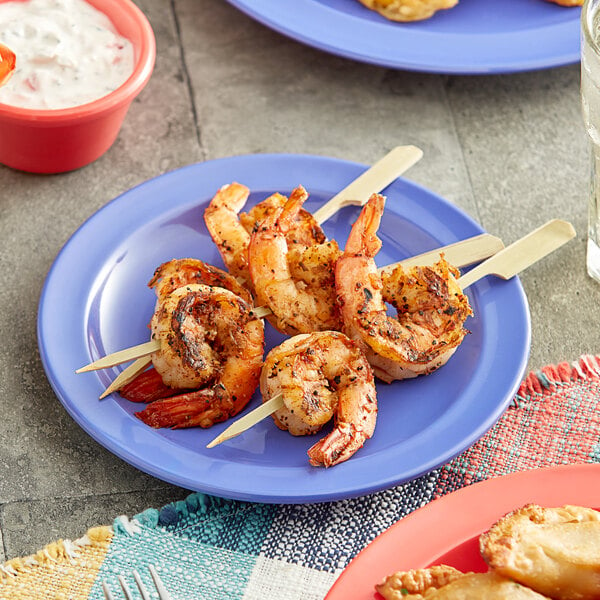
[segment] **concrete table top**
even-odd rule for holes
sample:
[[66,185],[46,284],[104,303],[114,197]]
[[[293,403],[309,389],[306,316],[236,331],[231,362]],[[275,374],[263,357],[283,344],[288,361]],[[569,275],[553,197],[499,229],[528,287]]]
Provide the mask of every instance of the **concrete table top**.
[[229,4],[212,0],[139,0],[155,29],[158,51],[156,67],[149,85],[133,104],[115,145],[96,162],[75,172],[50,176],[30,175],[0,166],[0,260],[4,282],[0,289],[0,560],[32,553],[55,539],[80,537],[91,525],[110,524],[113,518],[184,498],[187,492],[134,469],[96,443],[67,414],[55,396],[42,369],[36,338],[37,307],[44,279],[59,250],[79,225],[110,200],[141,182],[184,165],[236,154],[274,152],[319,154],[370,164],[398,144],[414,144],[424,150],[424,158],[405,176],[451,201],[508,244],[553,217],[572,221],[579,236],[561,250],[527,270],[521,277],[530,305],[533,332],[529,369],[600,352],[600,286],[587,276],[585,267],[588,173],[587,141],[582,123],[579,96],[579,65],[527,73],[487,76],[446,76],[389,70],[336,57],[299,44],[251,20]]

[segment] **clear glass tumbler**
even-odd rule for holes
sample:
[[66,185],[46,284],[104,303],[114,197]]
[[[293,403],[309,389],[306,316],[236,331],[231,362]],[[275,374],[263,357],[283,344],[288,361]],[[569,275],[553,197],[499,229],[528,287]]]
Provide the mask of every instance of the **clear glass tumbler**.
[[600,0],[585,0],[581,15],[581,92],[583,116],[590,143],[591,167],[591,173],[589,195],[589,210],[587,260],[587,270],[589,275],[600,282]]

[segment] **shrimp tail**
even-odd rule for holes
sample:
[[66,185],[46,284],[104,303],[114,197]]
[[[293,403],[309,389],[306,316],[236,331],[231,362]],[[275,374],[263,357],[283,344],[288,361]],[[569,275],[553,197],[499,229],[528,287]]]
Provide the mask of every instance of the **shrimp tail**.
[[233,276],[249,281],[247,257],[247,248],[249,241],[249,234],[239,222],[239,213],[246,203],[250,193],[250,189],[241,184],[234,182],[220,188],[204,212],[204,220],[211,237],[215,243],[223,261],[229,271]]
[[246,186],[237,182],[232,182],[232,183],[224,185],[218,190],[215,196],[215,204],[223,206],[237,214],[240,212],[245,205],[249,196],[250,192],[249,188]]
[[351,230],[345,248],[346,254],[361,255],[365,255],[372,258],[377,254],[381,247],[382,243],[377,234],[384,208],[385,202],[385,197],[379,194],[373,194],[363,208]]
[[141,373],[130,382],[125,385],[120,391],[121,396],[126,399],[133,402],[147,403],[172,396],[177,394],[181,394],[182,390],[170,387],[164,383],[160,374],[152,367]]
[[147,425],[156,428],[169,427],[174,429],[200,426],[206,429],[216,423],[224,421],[241,410],[235,404],[221,386],[215,386],[215,388],[199,390],[153,402],[142,411],[134,414]]
[[357,428],[353,423],[339,423],[330,434],[326,436],[313,445],[307,452],[311,466],[320,466],[329,467],[343,462],[348,459],[363,446],[364,442],[372,436],[372,430],[370,433],[363,429]]
[[298,215],[304,203],[308,198],[308,194],[303,186],[299,185],[292,192],[282,208],[277,220],[280,227],[284,233],[288,233],[294,226]]

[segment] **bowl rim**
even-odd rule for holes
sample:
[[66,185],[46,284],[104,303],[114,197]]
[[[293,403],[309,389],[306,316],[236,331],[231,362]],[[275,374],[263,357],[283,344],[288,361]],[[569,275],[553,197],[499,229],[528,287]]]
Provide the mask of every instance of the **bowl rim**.
[[[145,14],[132,0],[118,0],[117,4],[134,19],[141,29],[141,42],[138,49],[139,57],[129,78],[116,89],[102,97],[87,103],[71,107],[59,109],[37,109],[25,108],[7,104],[0,102],[0,118],[21,121],[31,121],[48,124],[99,116],[103,113],[122,106],[127,106],[148,82],[153,71],[156,58],[156,41],[154,32]],[[102,12],[95,2],[91,0],[90,4]],[[110,20],[114,23],[113,19],[109,16]]]

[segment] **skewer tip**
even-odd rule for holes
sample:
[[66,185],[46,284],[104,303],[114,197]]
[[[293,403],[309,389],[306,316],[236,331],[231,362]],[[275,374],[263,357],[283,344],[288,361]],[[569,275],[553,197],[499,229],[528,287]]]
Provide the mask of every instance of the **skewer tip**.
[[221,434],[215,438],[210,442],[206,445],[206,448],[212,448],[220,444],[228,439],[224,437],[223,434]]

